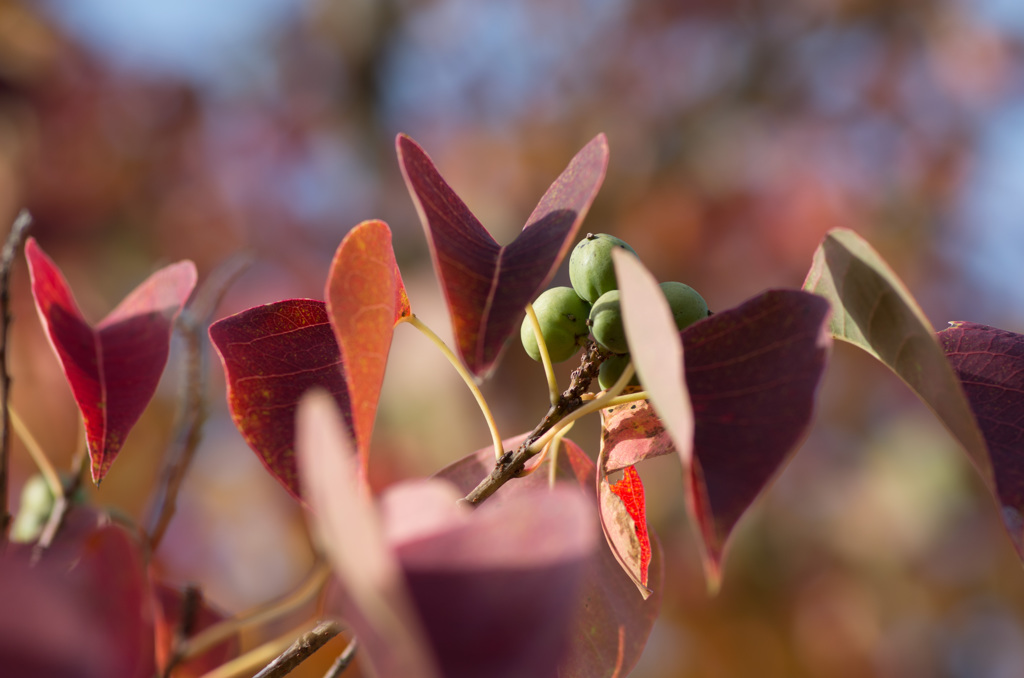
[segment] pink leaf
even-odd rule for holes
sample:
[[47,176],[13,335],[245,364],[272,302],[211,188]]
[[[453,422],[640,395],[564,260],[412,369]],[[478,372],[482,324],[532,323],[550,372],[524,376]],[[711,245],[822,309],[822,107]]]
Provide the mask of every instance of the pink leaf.
[[[610,473],[633,465],[645,459],[675,452],[671,438],[654,409],[648,400],[642,400],[601,409],[602,429],[602,454],[606,455],[605,470]],[[624,393],[635,392],[641,388],[633,386],[626,389]]]
[[332,261],[325,292],[328,313],[334,333],[341,350],[352,408],[352,423],[360,459],[361,472],[365,478],[371,436],[393,332],[397,322],[411,314],[411,308],[392,249],[391,230],[382,221],[366,221],[353,228],[342,241]]
[[271,474],[298,500],[300,495],[294,449],[296,407],[303,394],[312,387],[320,387],[331,393],[347,420],[351,418],[348,393],[339,351],[323,301],[294,299],[252,308],[216,322],[209,328],[209,335],[222,361],[228,386],[227,399],[232,418],[237,428]]
[[580,151],[541,199],[520,235],[508,246],[499,245],[444,180],[424,151],[407,136],[399,135],[396,142],[400,166],[424,226],[436,270],[450,310],[457,350],[472,373],[483,377],[492,370],[508,338],[517,332],[525,313],[525,305],[534,300],[550,280],[567,251],[603,180],[607,164],[608,150],[605,135],[599,135]]
[[616,248],[612,252],[621,298],[623,323],[631,351],[630,355],[640,381],[651,395],[652,404],[673,442],[685,470],[689,469],[693,446],[694,417],[683,369],[683,346],[668,303],[654,278],[636,257]]
[[128,434],[153,396],[167,360],[174,322],[195,285],[197,274],[193,262],[183,261],[157,271],[125,298],[110,314],[94,327],[84,319],[61,272],[33,239],[29,237],[25,248],[32,284],[32,292],[38,312],[84,420],[93,481],[98,484],[109,470]]

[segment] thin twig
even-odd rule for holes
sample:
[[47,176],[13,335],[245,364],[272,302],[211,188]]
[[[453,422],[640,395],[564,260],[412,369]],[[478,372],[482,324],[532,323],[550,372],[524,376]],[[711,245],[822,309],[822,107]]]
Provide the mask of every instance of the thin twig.
[[209,321],[230,285],[251,264],[251,257],[244,254],[230,258],[209,276],[191,303],[182,312],[177,322],[186,343],[187,355],[180,414],[175,428],[176,434],[166,461],[150,517],[149,542],[152,551],[157,549],[175,512],[177,495],[202,437],[202,427],[208,414],[205,392],[209,363],[205,343],[207,339],[206,329]]
[[10,423],[15,433],[36,464],[41,474],[46,480],[53,497],[58,498],[63,496],[63,486],[59,475],[40,445],[26,425],[21,419],[13,405],[9,404],[7,409]]
[[30,560],[34,564],[38,562],[45,550],[49,548],[60,529],[68,511],[74,503],[73,498],[81,485],[81,480],[87,466],[88,454],[80,454],[76,451],[72,464],[72,472],[63,486],[63,492],[62,496],[57,497],[53,508],[38,541],[34,546]]
[[183,661],[202,654],[245,629],[278,619],[299,609],[319,594],[330,576],[330,567],[318,560],[311,572],[295,590],[282,597],[242,614],[229,618],[210,626],[179,645],[175,652],[176,661]]
[[553,370],[550,353],[543,335],[540,324],[533,305],[528,303],[526,306],[526,317],[531,325],[538,350],[545,373],[548,385],[551,405],[556,406],[560,396],[558,389],[557,380]]
[[253,675],[253,671],[287,652],[289,647],[294,644],[293,639],[297,637],[305,637],[314,631],[307,631],[309,624],[304,624],[258,646],[204,674],[202,678],[247,678]]
[[527,437],[515,451],[506,452],[497,462],[491,473],[485,478],[461,501],[473,506],[479,505],[489,497],[508,481],[522,473],[527,461],[541,450],[534,445],[557,424],[583,405],[582,397],[598,373],[600,366],[608,356],[595,342],[588,340],[580,365],[571,375],[570,385],[560,396],[557,403],[551,407],[544,418]]
[[[188,584],[185,589],[180,608],[180,617],[175,629],[173,641],[173,647],[180,647],[188,637],[193,634],[198,618],[198,614],[202,600],[202,595],[200,589],[194,585]],[[174,652],[169,659],[162,673],[162,678],[170,678],[180,659],[180,654]]]
[[475,398],[491,433],[496,459],[500,460],[504,455],[502,440],[495,421],[487,402],[471,374],[462,362],[437,334],[414,314],[402,318],[400,322],[405,322],[413,326],[426,336],[442,353],[458,373]]
[[318,624],[313,630],[301,636],[283,653],[271,662],[262,670],[253,677],[255,678],[281,678],[289,673],[341,632],[341,626],[335,621],[326,621]]
[[357,638],[353,637],[343,651],[325,674],[324,678],[338,678],[347,669],[354,659],[358,646]]
[[10,275],[16,255],[32,223],[32,217],[26,210],[22,210],[16,218],[0,254],[0,541],[6,541],[11,520],[11,515],[8,509],[10,434],[7,413],[10,388],[10,377],[7,371],[7,347],[9,330],[12,320],[10,309]]

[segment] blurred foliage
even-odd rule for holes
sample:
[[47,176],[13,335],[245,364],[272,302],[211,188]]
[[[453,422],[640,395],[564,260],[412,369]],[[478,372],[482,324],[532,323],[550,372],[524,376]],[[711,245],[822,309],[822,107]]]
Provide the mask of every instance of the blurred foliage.
[[[603,130],[611,146],[610,173],[583,229],[624,237],[662,280],[685,280],[717,308],[728,308],[769,286],[799,286],[820,236],[834,225],[856,228],[890,260],[938,327],[948,319],[972,320],[1019,330],[1024,324],[1024,302],[1017,282],[1024,241],[1013,202],[1021,194],[1021,120],[1024,14],[1014,3],[900,0],[683,1],[562,0],[201,3],[203,2],[0,1],[0,221],[26,205],[38,219],[34,235],[67,273],[86,314],[97,319],[158,264],[191,257],[203,275],[236,250],[252,249],[258,261],[230,292],[219,315],[289,297],[320,297],[331,255],[347,229],[366,218],[388,220],[414,311],[443,334],[450,334],[421,229],[395,162],[394,136],[403,131],[415,138],[499,241],[509,242],[542,192],[584,142]],[[1006,676],[1024,667],[1024,580],[991,502],[941,426],[889,373],[848,347],[838,346],[821,394],[818,421],[806,445],[738,531],[719,598],[707,598],[682,505],[678,469],[663,459],[641,470],[649,484],[650,516],[667,549],[667,605],[637,676]],[[214,416],[158,559],[169,577],[201,581],[211,599],[234,611],[288,589],[311,561],[300,512],[265,473],[226,418],[222,379],[215,368],[209,390]],[[424,473],[487,443],[487,431],[454,373],[424,340],[398,332],[377,427],[374,471],[380,483]],[[77,435],[74,405],[36,320],[23,268],[15,276],[14,403],[58,464],[70,459]],[[145,511],[172,418],[178,378],[173,358],[163,386],[95,499],[138,516]],[[543,374],[513,345],[486,390],[505,436],[531,427],[546,407]],[[597,423],[578,426],[572,437],[596,452]],[[34,469],[16,446],[16,489]]]

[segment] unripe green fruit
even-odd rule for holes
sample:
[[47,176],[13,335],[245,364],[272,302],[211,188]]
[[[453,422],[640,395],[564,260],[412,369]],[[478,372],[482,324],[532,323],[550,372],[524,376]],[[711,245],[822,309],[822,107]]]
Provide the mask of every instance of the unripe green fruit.
[[19,510],[12,524],[10,535],[11,541],[22,543],[35,541],[40,535],[55,504],[55,499],[45,478],[39,474],[29,477],[22,489]]
[[570,281],[577,294],[588,302],[593,303],[606,292],[617,289],[617,283],[611,253],[615,247],[624,249],[636,256],[636,252],[626,243],[620,239],[607,234],[589,234],[577,244],[570,255],[569,268]]
[[708,316],[708,307],[706,301],[692,287],[680,282],[665,282],[660,284],[671,309],[677,329],[682,330],[695,322]]
[[[583,344],[589,333],[587,322],[590,310],[590,304],[583,300],[569,287],[556,287],[545,291],[532,303],[552,362],[562,362],[572,357]],[[532,324],[527,315],[521,327],[521,341],[528,355],[537,362],[541,360],[540,352]]]
[[612,290],[601,295],[591,308],[590,317],[590,331],[595,341],[603,348],[613,353],[622,354],[629,352],[620,305],[620,294],[618,290]]
[[[631,362],[631,358],[629,354],[614,355],[606,359],[600,366],[598,377],[598,382],[601,389],[606,390],[612,387],[621,375],[626,366]],[[628,385],[640,385],[640,383],[635,373]]]

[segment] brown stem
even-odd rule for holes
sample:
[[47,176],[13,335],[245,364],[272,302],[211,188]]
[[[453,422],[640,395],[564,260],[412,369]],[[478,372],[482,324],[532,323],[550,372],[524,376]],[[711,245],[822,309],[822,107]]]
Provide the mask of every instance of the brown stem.
[[[195,585],[186,585],[181,605],[179,622],[176,627],[172,647],[179,648],[187,638],[193,634],[196,624],[202,596],[200,591]],[[162,678],[170,678],[174,670],[180,661],[181,655],[175,651],[170,657],[162,674]]]
[[292,645],[257,674],[253,678],[282,678],[340,633],[342,627],[335,621],[326,621],[318,624],[315,628],[299,637]]
[[88,455],[76,451],[72,464],[72,473],[64,484],[62,496],[58,497],[41,534],[32,551],[31,560],[33,564],[39,561],[44,551],[49,548],[60,529],[68,511],[74,503],[74,496],[80,487],[83,475],[87,467]]
[[31,215],[23,209],[16,218],[0,255],[0,542],[6,541],[11,520],[11,515],[8,509],[10,435],[8,417],[8,408],[10,385],[10,379],[7,369],[7,345],[10,325],[12,321],[9,305],[10,289],[10,275],[16,255],[32,222]]
[[582,405],[582,395],[586,392],[608,354],[600,349],[595,342],[588,340],[580,365],[571,375],[569,387],[562,393],[557,403],[551,407],[546,415],[515,451],[508,451],[499,459],[491,473],[478,484],[462,501],[474,506],[479,505],[497,491],[504,484],[521,473],[527,461],[538,452],[530,449],[532,444],[556,424]]
[[152,552],[157,549],[175,512],[177,496],[202,437],[202,428],[207,416],[205,388],[209,365],[205,342],[207,338],[206,327],[230,285],[252,263],[249,255],[239,255],[228,260],[209,276],[192,301],[179,317],[178,326],[186,343],[186,360],[181,413],[175,428],[176,434],[166,461],[150,516],[149,543]]
[[324,562],[316,561],[313,569],[297,588],[285,595],[246,612],[221,621],[206,628],[192,637],[176,645],[174,662],[183,661],[201,655],[217,645],[238,634],[244,629],[263,624],[283,617],[296,611],[305,605],[321,592],[330,574],[330,569]]
[[347,646],[328,670],[323,678],[338,678],[347,669],[354,659],[358,646],[357,639],[353,637]]

